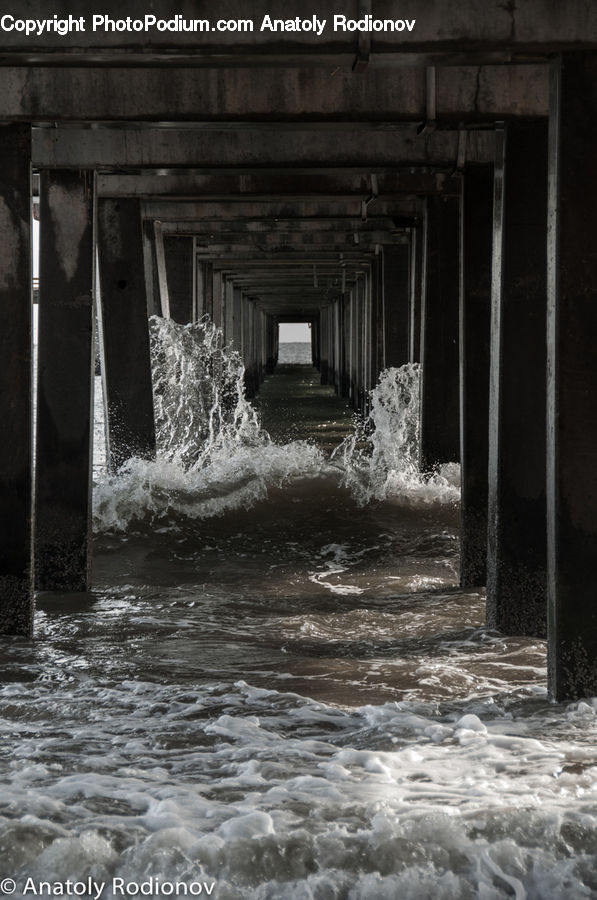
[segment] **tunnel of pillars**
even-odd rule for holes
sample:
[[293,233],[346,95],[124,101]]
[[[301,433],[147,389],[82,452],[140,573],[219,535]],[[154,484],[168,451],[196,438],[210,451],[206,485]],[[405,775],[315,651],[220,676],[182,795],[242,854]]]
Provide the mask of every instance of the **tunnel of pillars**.
[[[597,328],[597,176],[593,160],[597,137],[597,56],[592,49],[539,56],[532,65],[463,65],[441,70],[421,64],[398,82],[352,66],[330,87],[320,69],[285,75],[299,90],[277,91],[280,69],[252,69],[253,103],[269,109],[269,121],[256,120],[239,85],[238,69],[175,69],[174,87],[158,89],[159,67],[129,70],[125,97],[117,68],[77,70],[76,90],[68,65],[53,67],[13,69],[5,77],[0,176],[0,332],[4,437],[0,481],[0,628],[5,634],[32,635],[34,590],[85,591],[91,587],[90,525],[92,394],[96,319],[105,381],[110,466],[116,471],[130,456],[153,457],[155,445],[147,315],[170,317],[181,324],[209,317],[245,359],[247,396],[252,397],[277,361],[279,324],[303,321],[311,326],[313,362],[325,384],[361,412],[382,370],[409,362],[421,363],[421,471],[455,460],[462,466],[461,579],[464,588],[487,586],[487,624],[505,633],[548,637],[549,691],[558,699],[597,693],[597,632],[594,575],[597,552],[597,355],[594,351]],[[31,338],[32,300],[39,304],[36,473],[33,493]],[[31,201],[40,223],[39,284],[31,296]],[[110,121],[109,102],[122,118],[117,127]],[[466,93],[483,76],[485,92]],[[198,102],[206,121],[191,119]]]

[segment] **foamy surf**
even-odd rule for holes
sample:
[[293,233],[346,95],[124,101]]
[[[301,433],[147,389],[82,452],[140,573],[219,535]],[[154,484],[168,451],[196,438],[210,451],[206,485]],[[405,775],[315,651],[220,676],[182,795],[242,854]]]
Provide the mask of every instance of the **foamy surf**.
[[[154,316],[150,321],[151,354],[158,455],[155,461],[132,459],[115,475],[101,474],[94,489],[94,528],[97,532],[126,530],[132,523],[174,522],[178,516],[190,519],[203,519],[250,507],[268,496],[268,492],[304,478],[334,478],[349,489],[359,504],[387,500],[414,507],[441,504],[455,506],[459,497],[459,466],[449,465],[431,476],[422,476],[418,469],[419,370],[417,364],[384,371],[371,397],[371,409],[367,421],[355,423],[354,434],[335,451],[331,460],[306,440],[277,445],[261,426],[258,415],[244,395],[244,366],[238,353],[223,344],[221,332],[208,319],[186,326]],[[330,590],[341,591],[341,585],[330,586]]]

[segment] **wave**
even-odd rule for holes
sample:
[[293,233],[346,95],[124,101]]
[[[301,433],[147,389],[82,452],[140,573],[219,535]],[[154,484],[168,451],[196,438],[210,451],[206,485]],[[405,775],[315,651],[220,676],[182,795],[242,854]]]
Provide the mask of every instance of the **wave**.
[[358,505],[377,500],[397,501],[406,505],[457,504],[459,497],[459,466],[449,465],[429,477],[418,472],[419,368],[415,363],[384,371],[371,395],[371,409],[367,418],[356,422],[353,434],[327,459],[320,449],[306,440],[277,445],[261,425],[256,411],[244,394],[244,366],[239,352],[224,344],[222,333],[208,318],[184,326],[156,316],[149,320],[157,449],[157,460],[130,459],[116,475],[105,474],[97,480],[94,492],[94,527],[96,531],[124,531],[135,521],[153,522],[166,518],[205,518],[250,506],[268,496],[268,491],[300,478],[333,478],[349,489]]

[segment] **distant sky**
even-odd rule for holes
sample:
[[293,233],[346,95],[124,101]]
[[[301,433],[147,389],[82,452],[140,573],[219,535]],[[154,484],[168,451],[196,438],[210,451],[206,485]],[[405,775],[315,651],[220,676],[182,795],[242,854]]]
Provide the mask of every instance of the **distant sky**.
[[304,342],[311,342],[311,330],[307,323],[281,323],[279,326],[279,343]]

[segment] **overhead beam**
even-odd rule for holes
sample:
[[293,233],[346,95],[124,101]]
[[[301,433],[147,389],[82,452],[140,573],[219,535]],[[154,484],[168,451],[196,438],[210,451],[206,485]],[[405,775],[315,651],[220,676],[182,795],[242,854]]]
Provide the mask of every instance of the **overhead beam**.
[[[365,173],[298,175],[294,173],[274,175],[230,175],[226,174],[200,175],[100,175],[97,180],[99,197],[136,197],[146,200],[162,198],[197,199],[214,202],[234,199],[238,202],[271,201],[313,201],[337,200],[341,201],[366,199],[371,193],[369,175]],[[459,194],[461,185],[460,175],[419,172],[388,172],[378,175],[378,196],[391,200],[407,195],[422,195],[439,192]]]
[[[414,126],[397,132],[354,132],[349,141],[340,141],[335,133],[326,131],[282,132],[275,130],[267,134],[267,141],[259,129],[245,131],[241,134],[228,131],[196,131],[185,129],[135,128],[34,128],[32,138],[33,165],[41,168],[84,167],[110,172],[189,168],[199,173],[230,169],[252,173],[272,168],[312,168],[323,172],[339,167],[360,168],[369,173],[377,169],[418,166],[456,167],[460,134],[456,130],[432,131],[419,134]],[[493,131],[470,131],[467,141],[467,159],[471,162],[492,162],[494,155]]]
[[[418,63],[403,52],[394,55],[394,62],[403,64],[398,78],[389,77],[378,56],[355,88],[355,77],[351,71],[355,38],[350,37],[349,57],[336,59],[328,54],[325,69],[311,65],[318,52],[300,57],[280,54],[278,64],[285,67],[284,77],[257,54],[250,61],[255,65],[248,92],[246,74],[237,64],[243,60],[242,47],[237,41],[233,53],[222,59],[227,69],[171,67],[166,79],[159,68],[101,67],[102,57],[89,54],[81,68],[56,67],[69,61],[55,53],[40,66],[40,54],[32,54],[16,62],[4,51],[0,57],[0,118],[51,124],[68,122],[117,121],[175,122],[196,120],[200,109],[202,122],[269,121],[307,121],[420,122],[426,118],[425,68],[403,67]],[[470,40],[460,48],[461,65],[436,69],[436,122],[487,122],[512,116],[546,115],[548,107],[547,65],[479,65]],[[478,0],[473,1],[487,13],[486,34],[491,35],[490,9]],[[567,2],[566,22],[582,22],[583,18],[574,14]],[[127,59],[138,64],[140,58],[129,52]],[[512,56],[513,38],[508,38],[508,55]],[[195,35],[194,60],[200,59]],[[2,33],[3,52],[9,34]],[[314,49],[312,37],[304,50]],[[68,59],[82,62],[80,53]],[[458,16],[465,22],[466,12]]]

